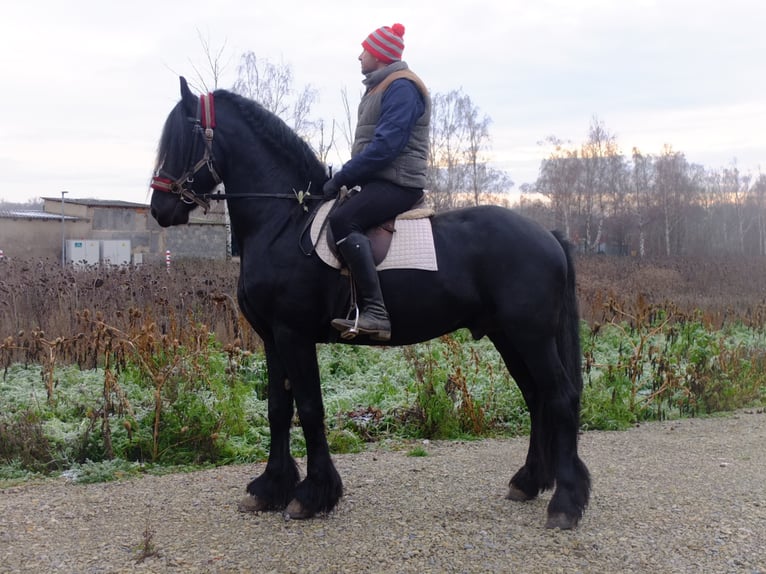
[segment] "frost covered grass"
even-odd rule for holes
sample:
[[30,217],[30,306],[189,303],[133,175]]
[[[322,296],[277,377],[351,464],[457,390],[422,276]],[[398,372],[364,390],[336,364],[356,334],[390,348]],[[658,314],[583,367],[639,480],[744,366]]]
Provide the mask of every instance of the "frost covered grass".
[[731,410],[746,406],[766,404],[766,331],[736,323],[715,330],[704,324],[697,314],[687,316],[648,306],[644,312],[628,320],[585,326],[582,333],[585,377],[582,416],[583,427],[587,429],[620,429],[640,421],[704,415]]
[[[0,481],[18,481],[65,471],[72,481],[98,481],[136,474],[262,460],[268,455],[267,376],[260,341],[240,314],[233,297],[238,269],[230,264],[179,263],[170,274],[163,268],[61,270],[58,266],[9,264],[0,287],[0,442]],[[644,420],[703,415],[766,402],[766,302],[763,298],[764,265],[750,262],[643,262],[599,257],[578,260],[578,294],[581,308],[584,379],[581,422],[582,429],[620,429]],[[318,351],[329,443],[333,452],[357,452],[370,442],[410,444],[412,440],[471,438],[528,433],[530,419],[523,398],[489,340],[473,341],[466,331],[404,349],[319,344]],[[295,419],[291,447],[297,457],[306,453],[299,422]]]
[[[152,471],[157,466],[217,464],[263,460],[267,455],[269,437],[264,356],[239,349],[224,350],[211,338],[203,347],[192,350],[182,348],[166,349],[151,368],[127,360],[119,369],[102,368],[84,369],[71,365],[54,368],[50,389],[45,367],[11,364],[0,382],[0,456],[8,466],[0,478],[13,479],[22,467],[37,472],[65,471],[70,479],[80,481]],[[527,431],[528,419],[521,396],[489,343],[468,341],[467,335],[456,335],[466,340],[447,337],[409,350],[325,345],[318,348],[326,410],[329,441],[334,452],[357,452],[369,441],[426,437],[449,438]],[[297,418],[292,433],[292,450],[297,457],[306,452]],[[428,363],[429,379],[417,370]],[[468,397],[473,410],[466,416],[465,402]],[[481,416],[481,425],[476,427],[476,416]],[[12,436],[25,438],[16,441],[8,440]]]
[[[49,396],[43,367],[11,364],[0,381],[0,458],[0,480],[15,481],[50,472],[64,472],[69,479],[80,482],[104,481],[147,472],[262,460],[268,455],[268,433],[265,361],[262,354],[223,348],[210,338],[199,348],[166,350],[164,368],[157,364],[152,372],[129,361],[117,369],[81,369],[75,365],[55,368],[52,401]],[[528,433],[530,419],[521,395],[489,340],[474,341],[463,331],[409,348],[387,348],[322,345],[318,348],[329,440],[333,452],[359,452],[366,442],[470,438]],[[583,429],[621,429],[638,421],[705,414],[765,402],[766,392],[766,333],[738,324],[715,332],[692,318],[672,318],[656,311],[644,325],[616,321],[594,328],[582,322],[585,382],[581,422]],[[292,435],[292,451],[297,457],[306,454],[303,437],[296,419]]]

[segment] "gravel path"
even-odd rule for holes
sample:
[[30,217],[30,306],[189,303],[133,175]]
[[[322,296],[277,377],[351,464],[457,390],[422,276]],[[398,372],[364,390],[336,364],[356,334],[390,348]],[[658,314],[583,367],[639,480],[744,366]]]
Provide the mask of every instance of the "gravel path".
[[[591,503],[577,531],[544,530],[545,509],[550,493],[524,504],[504,500],[507,481],[524,459],[527,438],[427,444],[428,457],[407,457],[406,453],[374,451],[334,457],[347,491],[335,513],[308,521],[285,521],[279,513],[241,514],[235,510],[245,485],[264,465],[234,466],[199,472],[92,485],[75,485],[61,479],[0,490],[0,572],[71,573],[132,572],[470,572],[707,573],[766,573],[766,413],[745,411],[727,417],[644,424],[626,432],[589,432],[581,436],[581,454],[592,471],[594,487]],[[159,554],[136,562],[147,526]]]

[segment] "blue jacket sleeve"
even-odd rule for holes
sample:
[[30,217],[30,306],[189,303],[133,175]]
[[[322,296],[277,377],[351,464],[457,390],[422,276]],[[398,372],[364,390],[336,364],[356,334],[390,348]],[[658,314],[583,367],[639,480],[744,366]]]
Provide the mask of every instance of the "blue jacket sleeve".
[[391,83],[382,96],[381,105],[381,114],[372,140],[362,151],[347,162],[335,176],[335,181],[340,185],[352,186],[362,183],[392,162],[402,151],[408,142],[415,123],[425,110],[423,97],[414,83],[406,79],[398,79]]

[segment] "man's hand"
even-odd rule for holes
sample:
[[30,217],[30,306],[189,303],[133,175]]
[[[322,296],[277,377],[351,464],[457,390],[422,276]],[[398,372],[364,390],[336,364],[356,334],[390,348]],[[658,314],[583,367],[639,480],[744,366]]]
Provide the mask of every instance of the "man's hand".
[[322,190],[324,198],[330,198],[337,197],[340,191],[340,185],[336,182],[335,177],[331,177],[323,186]]

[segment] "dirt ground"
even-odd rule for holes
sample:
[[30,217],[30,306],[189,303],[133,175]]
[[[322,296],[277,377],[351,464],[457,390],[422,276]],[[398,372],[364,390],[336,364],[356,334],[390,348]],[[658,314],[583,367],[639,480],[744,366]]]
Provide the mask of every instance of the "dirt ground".
[[335,512],[307,521],[286,521],[279,513],[241,514],[235,509],[249,479],[262,471],[263,465],[232,466],[199,472],[91,485],[76,485],[63,478],[0,490],[0,572],[70,573],[159,572],[327,572],[450,572],[717,573],[734,572],[766,574],[766,413],[747,409],[724,417],[643,424],[626,432],[588,432],[581,436],[581,455],[593,474],[592,501],[579,527],[574,532],[543,529],[549,493],[532,502],[516,503],[504,499],[508,480],[524,459],[528,438],[425,444],[427,457],[409,457],[405,451],[373,450],[335,458],[347,492]]

